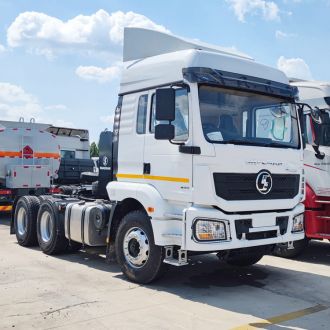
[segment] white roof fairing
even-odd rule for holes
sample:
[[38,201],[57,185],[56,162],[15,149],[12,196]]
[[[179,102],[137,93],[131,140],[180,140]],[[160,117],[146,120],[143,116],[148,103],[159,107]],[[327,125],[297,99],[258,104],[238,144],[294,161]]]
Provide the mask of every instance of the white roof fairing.
[[330,109],[329,105],[325,102],[325,97],[330,97],[330,82],[318,81],[302,81],[292,80],[291,85],[298,87],[299,93],[299,97],[300,101],[308,104],[313,107],[317,107],[321,109]]
[[255,62],[252,58],[237,52],[231,52],[222,48],[180,38],[164,33],[149,30],[132,28],[126,28],[124,38],[124,68],[121,83],[120,94],[128,93],[136,90],[140,90],[183,80],[182,69],[190,67],[203,67],[208,68],[257,77],[282,83],[289,84],[288,79],[283,72],[278,70]]

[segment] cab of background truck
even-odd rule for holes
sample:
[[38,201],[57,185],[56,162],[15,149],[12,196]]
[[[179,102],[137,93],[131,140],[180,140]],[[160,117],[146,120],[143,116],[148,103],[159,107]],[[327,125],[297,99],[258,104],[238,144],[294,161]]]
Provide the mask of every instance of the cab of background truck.
[[[223,240],[221,249],[271,244],[296,240],[304,237],[302,222],[304,192],[303,151],[298,113],[295,106],[296,88],[289,85],[288,79],[281,71],[259,64],[245,54],[182,39],[166,34],[148,30],[131,28],[125,30],[124,53],[124,65],[118,106],[115,113],[113,154],[114,181],[109,183],[107,188],[110,200],[123,200],[130,195],[139,200],[152,219],[156,242],[160,245],[170,245],[175,242],[186,250],[210,250],[216,247],[201,243]],[[221,222],[222,233],[218,239],[203,235],[204,226],[210,227],[212,221]],[[171,230],[165,230],[165,226],[172,226]],[[144,40],[143,48],[138,42]],[[173,235],[163,235],[166,231]],[[177,220],[168,223],[167,219]]]
[[300,101],[306,103],[312,108],[316,108],[320,110],[321,123],[314,122],[309,114],[305,114],[304,118],[306,147],[304,151],[304,165],[306,176],[306,198],[305,202],[306,212],[306,236],[309,238],[316,238],[321,239],[330,238],[330,225],[329,221],[330,207],[330,83],[318,81],[304,81],[294,80],[291,84],[298,88]]

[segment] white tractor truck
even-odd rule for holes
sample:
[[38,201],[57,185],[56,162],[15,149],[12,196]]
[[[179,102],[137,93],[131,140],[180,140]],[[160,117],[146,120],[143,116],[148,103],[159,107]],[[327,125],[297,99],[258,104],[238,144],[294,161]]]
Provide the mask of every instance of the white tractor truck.
[[[121,80],[118,104],[115,111],[111,156],[100,158],[100,168],[112,174],[106,187],[108,198],[91,200],[83,197],[55,195],[36,198],[27,210],[24,198],[15,207],[14,223],[23,223],[35,230],[34,235],[42,251],[47,254],[61,253],[80,244],[88,246],[104,246],[108,260],[116,259],[129,280],[140,283],[149,283],[159,277],[167,265],[182,266],[188,264],[190,255],[217,252],[220,259],[232,265],[246,266],[256,263],[278,243],[291,243],[304,238],[304,196],[303,149],[298,110],[295,104],[296,90],[281,71],[259,64],[244,54],[146,29],[126,28],[124,34],[124,67]],[[19,241],[21,234],[15,231]]]

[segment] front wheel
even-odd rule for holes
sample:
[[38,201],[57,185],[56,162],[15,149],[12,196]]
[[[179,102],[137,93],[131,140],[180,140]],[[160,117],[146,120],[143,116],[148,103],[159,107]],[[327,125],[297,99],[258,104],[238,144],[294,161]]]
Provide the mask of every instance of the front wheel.
[[155,280],[161,276],[165,269],[164,258],[164,250],[161,246],[156,246],[154,242],[154,238],[151,224],[147,214],[142,210],[137,210],[129,213],[123,218],[119,226],[117,233],[115,245],[116,249],[117,261],[126,277],[130,280],[137,283],[146,284]]
[[296,241],[293,242],[293,249],[288,249],[288,244],[277,244],[276,246],[273,254],[276,256],[286,258],[294,258],[302,254],[307,247],[309,243],[309,241],[306,237],[305,239]]

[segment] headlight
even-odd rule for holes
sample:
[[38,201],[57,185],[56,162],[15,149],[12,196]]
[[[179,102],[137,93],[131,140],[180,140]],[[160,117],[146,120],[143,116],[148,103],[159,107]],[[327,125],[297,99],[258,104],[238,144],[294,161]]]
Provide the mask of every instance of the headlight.
[[300,232],[304,230],[304,215],[303,213],[294,217],[293,220],[292,232]]
[[199,241],[207,241],[226,240],[227,238],[225,222],[213,220],[208,220],[200,219],[202,220],[197,220],[194,225],[194,232],[195,238]]

